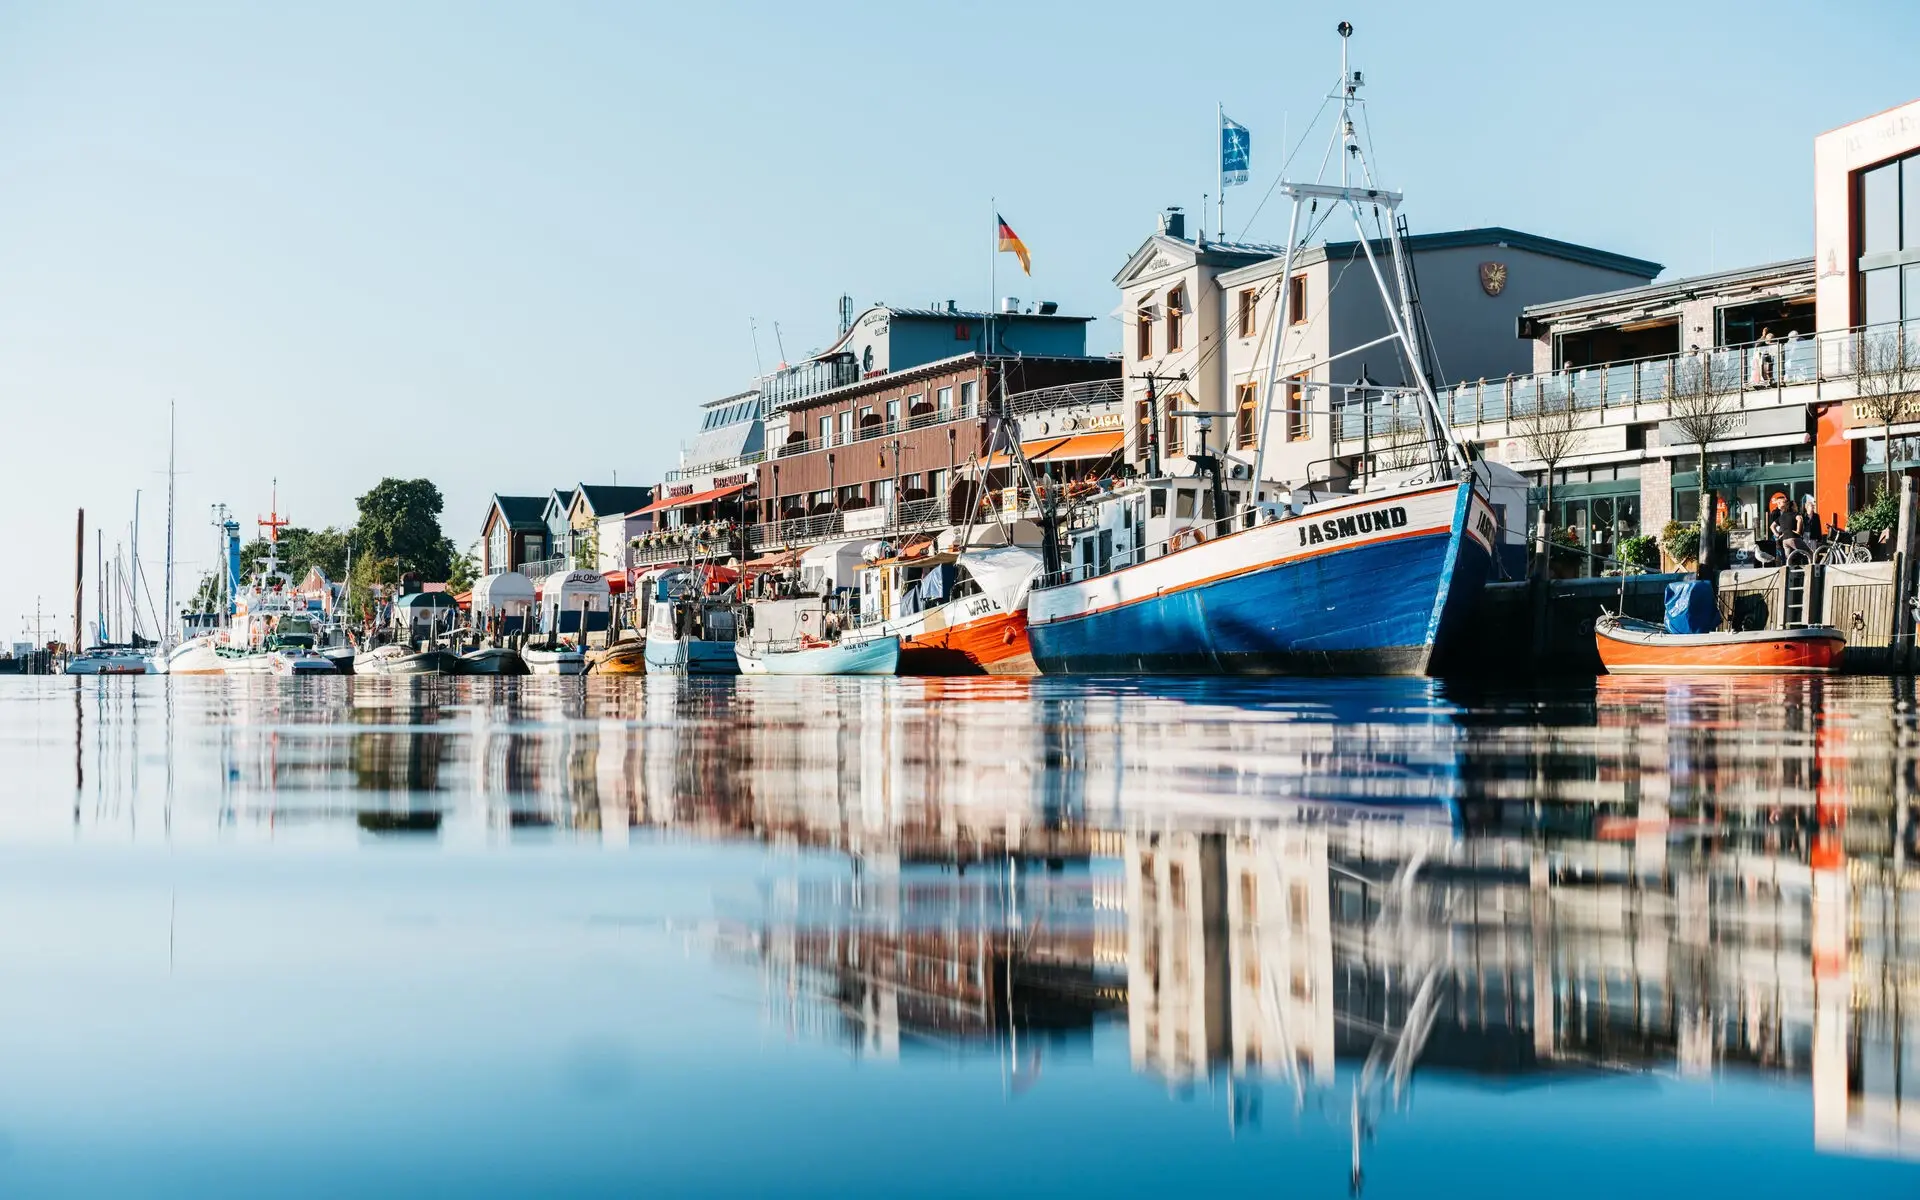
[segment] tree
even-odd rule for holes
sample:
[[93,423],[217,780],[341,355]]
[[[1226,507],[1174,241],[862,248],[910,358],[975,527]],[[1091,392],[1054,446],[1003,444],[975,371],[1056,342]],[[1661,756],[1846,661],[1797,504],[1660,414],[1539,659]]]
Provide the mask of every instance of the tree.
[[[1552,514],[1554,477],[1560,463],[1576,452],[1585,434],[1580,425],[1580,411],[1574,406],[1571,394],[1552,398],[1542,396],[1532,410],[1510,420],[1510,429],[1517,434],[1528,456],[1541,461],[1545,467],[1544,511]],[[1542,556],[1548,553],[1548,547],[1541,547]]]
[[1907,345],[1900,331],[1863,334],[1856,378],[1856,410],[1860,417],[1881,427],[1884,440],[1882,495],[1890,495],[1894,456],[1892,425],[1914,416],[1920,408],[1920,346]]
[[[339,581],[345,576],[349,532],[333,527],[314,532],[298,526],[288,526],[280,531],[276,547],[281,570],[297,583],[313,567],[319,567],[330,580]],[[242,564],[248,569],[267,553],[268,543],[264,538],[257,538],[242,547]]]
[[403,573],[395,559],[356,554],[348,584],[348,611],[352,617],[363,620],[371,620],[378,603],[377,588],[380,595],[391,595]]
[[464,552],[457,551],[450,539],[447,539],[447,552],[451,563],[446,582],[449,590],[456,593],[470,590],[480,570],[476,551],[477,541]]
[[1669,399],[1669,419],[1690,445],[1697,449],[1699,466],[1699,514],[1700,528],[1698,567],[1706,571],[1710,561],[1715,504],[1708,473],[1708,446],[1736,434],[1744,425],[1744,416],[1735,405],[1735,394],[1715,378],[1705,357],[1697,351],[1674,362]]
[[399,574],[414,572],[429,581],[447,580],[454,548],[441,530],[439,518],[444,502],[439,489],[429,480],[384,478],[371,490],[357,499],[359,519],[352,533],[357,557],[391,561]]

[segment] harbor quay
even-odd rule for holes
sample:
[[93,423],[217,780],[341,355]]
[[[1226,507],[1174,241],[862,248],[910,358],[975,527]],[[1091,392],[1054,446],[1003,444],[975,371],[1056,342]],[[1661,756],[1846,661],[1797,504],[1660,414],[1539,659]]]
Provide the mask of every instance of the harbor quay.
[[[608,582],[611,615],[595,629],[646,631],[651,587],[675,571],[728,580],[786,579],[859,608],[864,556],[902,562],[995,537],[1034,550],[1038,586],[1142,570],[1169,548],[1334,497],[1374,495],[1432,473],[1440,440],[1482,468],[1492,529],[1473,607],[1444,651],[1418,656],[1424,670],[1476,673],[1598,672],[1595,621],[1607,613],[1659,623],[1668,584],[1707,579],[1725,631],[1834,628],[1846,643],[1836,669],[1896,671],[1913,665],[1920,395],[1920,100],[1815,138],[1810,255],[1666,280],[1658,263],[1533,232],[1491,227],[1289,246],[1210,238],[1180,207],[1166,210],[1112,278],[1123,335],[1119,355],[1088,352],[1089,317],[1008,296],[986,311],[950,300],[911,306],[838,302],[837,334],[826,347],[699,405],[676,466],[643,488],[573,487],[493,497],[479,531],[483,574],[595,571]],[[1394,262],[1423,329],[1413,356],[1395,341],[1396,307],[1335,286]],[[1249,656],[1214,646],[1210,660],[1312,670],[1358,660],[1334,650]],[[1355,569],[1375,587],[1422,587],[1385,560]],[[1518,627],[1530,653],[1487,655],[1484,647]],[[1335,644],[1351,630],[1297,631],[1297,645]],[[1141,522],[1122,511],[1129,488],[1141,491]],[[1149,637],[1183,637],[1149,613]]]

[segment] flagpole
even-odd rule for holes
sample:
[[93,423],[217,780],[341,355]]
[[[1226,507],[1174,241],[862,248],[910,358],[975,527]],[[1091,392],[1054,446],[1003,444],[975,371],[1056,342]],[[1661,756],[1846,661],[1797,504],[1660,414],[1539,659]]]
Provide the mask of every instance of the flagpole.
[[992,340],[997,284],[998,227],[1000,218],[997,212],[997,198],[990,196],[990,206],[992,210],[992,232],[990,238],[990,272],[989,295],[986,307],[985,336],[984,349],[986,355],[990,356],[992,352]]
[[1218,176],[1218,228],[1216,232],[1216,240],[1225,241],[1225,229],[1224,208],[1225,204],[1224,117],[1223,102],[1217,102],[1217,120],[1214,140],[1219,169]]

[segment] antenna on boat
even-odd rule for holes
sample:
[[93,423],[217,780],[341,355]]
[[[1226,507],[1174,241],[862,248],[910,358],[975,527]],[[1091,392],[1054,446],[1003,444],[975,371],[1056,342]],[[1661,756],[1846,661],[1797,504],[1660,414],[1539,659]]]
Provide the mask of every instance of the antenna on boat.
[[[1370,163],[1354,126],[1354,108],[1364,105],[1357,92],[1364,84],[1362,73],[1349,67],[1348,44],[1354,28],[1345,20],[1336,27],[1341,43],[1341,76],[1329,100],[1338,100],[1339,112],[1327,154],[1340,153],[1339,184],[1280,181],[1277,187],[1292,203],[1270,345],[1253,474],[1256,490],[1264,480],[1264,457],[1276,383],[1297,364],[1281,365],[1286,332],[1298,315],[1293,313],[1292,267],[1301,238],[1302,205],[1321,221],[1342,207],[1351,215],[1357,237],[1357,257],[1363,257],[1379,293],[1391,331],[1386,337],[1343,353],[1354,353],[1385,341],[1398,342],[1413,389],[1418,393],[1430,439],[1441,451],[1431,462],[1436,474],[1449,478],[1467,469],[1467,461],[1457,441],[1451,436],[1423,362],[1418,340],[1420,325],[1416,315],[1398,217],[1402,194],[1375,186]],[[1390,288],[1363,219],[1362,205],[1372,206],[1378,229],[1380,210],[1385,209],[1385,239],[1390,250],[1395,285]],[[1358,164],[1359,183],[1353,181],[1353,164]],[[1323,156],[1321,174],[1326,175],[1327,158]],[[1323,201],[1329,211],[1319,213]]]

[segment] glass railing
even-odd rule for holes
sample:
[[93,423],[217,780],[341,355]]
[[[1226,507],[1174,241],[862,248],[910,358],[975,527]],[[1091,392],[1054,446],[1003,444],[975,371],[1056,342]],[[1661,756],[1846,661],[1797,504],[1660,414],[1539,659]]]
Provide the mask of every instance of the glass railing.
[[[1738,407],[1794,401],[1786,389],[1830,384],[1857,385],[1863,375],[1920,369],[1920,321],[1909,321],[1649,358],[1461,384],[1438,390],[1440,409],[1454,426],[1495,423],[1568,407],[1597,413],[1666,402],[1677,393],[1701,390],[1741,397]],[[1336,421],[1336,437],[1347,441],[1386,432],[1390,426],[1357,412]]]

